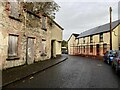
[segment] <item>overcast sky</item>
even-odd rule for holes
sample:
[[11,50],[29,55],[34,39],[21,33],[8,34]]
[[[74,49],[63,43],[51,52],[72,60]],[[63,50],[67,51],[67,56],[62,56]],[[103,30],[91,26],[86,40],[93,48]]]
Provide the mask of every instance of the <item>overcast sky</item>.
[[106,0],[55,0],[61,7],[59,11],[59,12],[56,13],[56,22],[58,22],[64,29],[63,34],[63,38],[64,40],[68,40],[68,39],[72,33],[76,33],[80,34],[82,32],[103,24],[109,23],[109,7],[111,6],[113,11],[112,14],[112,20],[114,21],[118,19],[118,4],[119,0],[109,0],[109,3],[108,0],[104,1]]

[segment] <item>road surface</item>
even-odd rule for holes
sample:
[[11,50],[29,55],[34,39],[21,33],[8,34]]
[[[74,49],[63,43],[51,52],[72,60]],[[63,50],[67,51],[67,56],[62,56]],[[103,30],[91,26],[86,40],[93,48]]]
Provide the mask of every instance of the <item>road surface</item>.
[[68,59],[65,61],[57,65],[46,70],[31,77],[29,77],[25,79],[15,83],[9,85],[4,88],[116,88],[120,87],[120,76],[116,74],[115,73],[112,69],[110,65],[108,65],[103,62],[102,61],[91,58],[82,57],[78,56],[68,56]]

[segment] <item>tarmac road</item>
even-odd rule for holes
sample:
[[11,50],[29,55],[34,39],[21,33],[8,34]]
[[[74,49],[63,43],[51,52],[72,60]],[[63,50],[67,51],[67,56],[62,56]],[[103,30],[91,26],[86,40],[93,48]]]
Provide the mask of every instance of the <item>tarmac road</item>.
[[31,77],[29,77],[25,79],[15,83],[9,85],[4,88],[119,88],[120,86],[120,76],[116,75],[114,71],[112,70],[111,66],[106,64],[103,62],[102,61],[91,58],[82,57],[78,56],[68,56],[68,60],[65,61],[57,65],[46,70]]

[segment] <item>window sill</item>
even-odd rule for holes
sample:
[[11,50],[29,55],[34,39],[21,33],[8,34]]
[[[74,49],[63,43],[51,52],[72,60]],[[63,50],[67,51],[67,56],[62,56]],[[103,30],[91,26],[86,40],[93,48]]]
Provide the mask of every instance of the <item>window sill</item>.
[[15,56],[11,57],[9,57],[5,60],[16,60],[21,59],[19,57]]
[[101,44],[103,41],[100,41]]
[[45,28],[40,28],[43,30],[47,31],[47,29]]

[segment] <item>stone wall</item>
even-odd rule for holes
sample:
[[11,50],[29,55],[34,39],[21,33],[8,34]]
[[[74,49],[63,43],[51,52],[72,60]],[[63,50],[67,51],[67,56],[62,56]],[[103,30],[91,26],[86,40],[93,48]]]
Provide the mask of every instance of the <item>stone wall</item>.
[[[40,23],[37,23],[41,21],[40,20],[39,18],[34,20],[30,20],[30,17],[25,17],[27,18],[22,21],[23,22],[13,19],[9,18],[8,13],[5,9],[5,5],[4,3],[0,3],[0,22],[1,20],[0,25],[0,42],[1,40],[0,47],[0,63],[1,69],[4,69],[8,68],[22,65],[26,64],[26,59],[27,39],[28,37],[32,37],[35,38],[34,41],[34,49],[35,47],[34,54],[34,59],[35,61],[39,61],[42,60],[42,56],[40,55],[41,47],[42,44],[41,43],[43,36],[46,39],[47,43],[47,48],[48,46],[49,48],[50,42],[50,38],[46,37],[51,35],[48,34],[51,32],[45,31],[45,32],[40,28]],[[8,40],[9,34],[18,35],[18,58],[20,59],[8,60],[7,61],[8,55]],[[50,53],[49,55],[50,49],[48,48],[47,51],[47,56],[44,57],[44,60],[49,59],[50,59]],[[30,23],[32,25],[39,25],[37,26],[29,27],[30,25],[27,26],[28,23]],[[23,11],[24,18],[28,13]],[[28,22],[26,21],[28,20],[31,22]],[[43,32],[45,33],[44,35]],[[34,18],[36,18],[35,16]],[[33,21],[32,23],[31,21]]]

